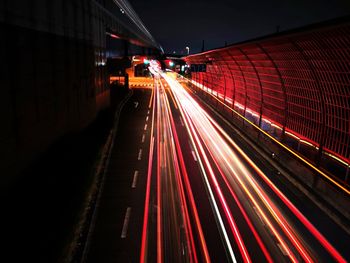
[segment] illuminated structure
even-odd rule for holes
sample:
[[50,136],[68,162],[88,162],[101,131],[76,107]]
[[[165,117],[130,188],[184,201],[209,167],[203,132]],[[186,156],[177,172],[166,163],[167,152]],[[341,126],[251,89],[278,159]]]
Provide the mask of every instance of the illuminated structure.
[[[332,157],[345,169],[345,181],[349,173],[350,153],[350,21],[348,17],[334,21],[269,36],[189,56],[186,59],[192,70],[192,83],[235,110],[282,142],[292,138],[300,144],[294,148],[299,150],[301,143],[313,152],[308,158],[318,164],[324,156]],[[340,179],[344,180],[343,173]]]

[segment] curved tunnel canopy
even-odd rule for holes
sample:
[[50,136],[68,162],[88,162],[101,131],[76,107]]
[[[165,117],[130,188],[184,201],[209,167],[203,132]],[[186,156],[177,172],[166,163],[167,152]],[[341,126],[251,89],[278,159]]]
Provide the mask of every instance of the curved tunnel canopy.
[[350,21],[348,17],[335,22],[283,33],[193,55],[186,57],[186,61],[194,68],[191,79],[216,92],[226,104],[230,104],[244,115],[248,112],[259,116],[260,124],[262,119],[270,122],[285,131],[291,133],[340,158],[350,164]]

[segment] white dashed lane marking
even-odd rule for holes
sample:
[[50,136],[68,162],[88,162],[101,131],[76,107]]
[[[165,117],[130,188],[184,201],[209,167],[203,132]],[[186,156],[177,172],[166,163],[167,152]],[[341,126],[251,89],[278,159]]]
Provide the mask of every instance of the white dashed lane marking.
[[138,155],[138,160],[141,160],[142,158],[142,149],[140,149]]
[[128,207],[126,211],[126,212],[125,216],[122,230],[121,234],[121,238],[123,239],[126,238],[127,234],[128,228],[130,217],[131,211],[131,207]]
[[134,173],[133,181],[132,184],[132,188],[136,188],[137,180],[139,173],[140,172],[136,170]]

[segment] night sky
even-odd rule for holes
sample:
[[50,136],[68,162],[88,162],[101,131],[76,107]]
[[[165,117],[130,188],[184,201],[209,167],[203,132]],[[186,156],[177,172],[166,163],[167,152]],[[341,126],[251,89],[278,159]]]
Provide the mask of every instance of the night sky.
[[225,46],[225,40],[228,44],[245,40],[269,34],[276,32],[277,25],[279,25],[281,31],[350,14],[350,0],[245,0],[236,1],[232,0],[179,0],[175,1],[157,0],[128,0],[131,4],[151,33],[162,46],[166,53],[171,53],[175,50],[177,54],[185,54],[185,47],[189,45],[191,53],[200,52],[202,45],[202,40],[205,40],[205,49]]

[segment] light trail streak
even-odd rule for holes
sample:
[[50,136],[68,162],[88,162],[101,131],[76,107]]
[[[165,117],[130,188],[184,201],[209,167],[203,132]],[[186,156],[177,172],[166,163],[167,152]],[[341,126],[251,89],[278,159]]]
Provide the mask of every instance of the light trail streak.
[[[285,243],[270,222],[260,206],[254,198],[246,185],[238,174],[239,174],[233,166],[240,168],[242,172],[242,177],[246,178],[260,199],[261,199],[272,215],[281,227],[283,231],[288,237],[302,256],[306,262],[312,262],[312,260],[301,244],[292,232],[287,222],[286,222],[281,214],[266,195],[252,178],[251,174],[247,171],[241,162],[215,130],[211,129],[210,125],[203,120],[202,120],[196,124],[205,132],[209,142],[216,142],[212,144],[207,143],[207,148],[210,149],[214,147],[212,155],[214,160],[219,156],[223,159],[225,164],[230,170],[246,193],[249,198],[257,208],[266,222],[288,253],[288,254],[293,262],[297,262],[297,260],[291,251],[287,247]],[[226,174],[227,177],[230,174]]]
[[159,89],[158,84],[156,88],[157,110],[157,261],[158,263],[162,263],[163,261],[162,248],[162,225],[161,210],[162,212],[161,205],[161,169],[160,165],[161,165],[160,142],[160,110],[159,103],[160,105],[159,94]]
[[[272,215],[281,227],[284,232],[296,248],[305,261],[309,262],[313,262],[312,258],[308,254],[306,250],[291,230],[289,225],[281,214],[271,201],[269,200],[267,196],[251,177],[252,176],[247,176],[248,172],[239,160],[235,156],[235,162],[243,172],[256,193],[266,206]],[[306,218],[301,216],[301,212],[297,213],[297,217],[310,231],[330,253],[334,257],[338,260],[342,262],[342,257],[333,250],[331,245],[324,239],[322,237],[318,231],[312,227],[310,230],[310,225]],[[209,136],[209,141],[215,141],[218,145],[218,140],[215,138],[210,138],[209,132],[207,130],[208,125],[203,124],[203,119],[197,122],[201,123],[206,133],[205,136]],[[265,219],[267,218],[260,207],[261,206],[256,206]],[[228,166],[232,168],[228,159],[224,156],[222,156]],[[181,97],[181,103],[186,104],[185,99]],[[242,188],[247,189],[244,184],[240,180]],[[216,151],[220,153],[222,148],[217,147]],[[198,114],[194,116],[197,120],[199,118]],[[253,201],[255,199],[249,194],[251,197],[249,198]],[[194,109],[188,111],[193,114]],[[286,247],[282,241],[281,243],[285,249]],[[295,257],[290,258],[294,261],[296,261]],[[235,174],[238,173],[234,170],[231,171]],[[247,195],[250,192],[247,190],[246,189]],[[291,204],[290,201],[287,206]],[[272,225],[267,221],[270,226]],[[291,255],[290,251],[288,254]],[[288,251],[288,249],[285,250]]]
[[[182,172],[187,192],[194,217],[201,245],[201,249],[203,254],[204,254],[204,259],[206,263],[210,263],[211,262],[209,254],[205,240],[201,224],[199,218],[193,195],[188,176],[185,164],[184,159],[180,145],[174,121],[172,115],[170,115],[171,126],[172,128],[175,141],[175,145],[179,156],[180,167]],[[170,111],[170,108],[169,104],[168,102],[168,107]]]
[[[169,147],[172,154],[172,164],[170,158],[168,158],[169,162],[169,167],[173,166],[174,170],[170,170],[168,175],[171,177],[174,173],[177,185],[176,189],[171,188],[174,190],[178,190],[180,198],[180,205],[182,220],[185,226],[185,232],[190,262],[198,262],[194,241],[192,230],[189,217],[186,201],[181,179],[180,171],[175,144],[174,142],[173,133],[177,131],[172,129],[172,127],[170,119],[173,118],[171,110],[170,111],[169,101],[163,85],[161,81],[160,82],[162,89],[161,100],[162,104],[161,104],[163,111],[164,115],[163,123],[166,129],[162,132],[167,132],[166,135],[170,135],[165,140],[165,142]],[[182,153],[180,148],[179,154],[183,154]]]
[[[192,247],[189,251],[190,257],[191,260],[197,263],[198,261],[193,234],[190,222],[190,219],[187,206],[185,194],[181,178],[180,172],[179,161],[178,163],[177,152],[182,157],[182,153],[181,148],[176,148],[174,142],[173,135],[171,141],[172,147],[171,147],[173,155],[173,158],[175,162],[175,168],[176,172],[175,172],[179,190],[180,194],[182,215],[184,216],[184,220],[187,239],[188,247]],[[168,97],[167,99],[166,93],[164,93],[166,108],[168,113],[167,115],[167,119],[169,126],[171,134],[172,136],[175,132],[176,134],[176,129],[172,129],[174,128],[171,124],[171,120],[173,119],[169,104]],[[193,260],[192,258],[193,255]]]
[[[259,245],[268,262],[273,262],[273,261],[270,254],[267,249],[256,230],[253,225],[246,212],[244,209],[242,204],[233,190],[223,172],[215,159],[213,158],[214,161],[221,175],[231,194],[239,208],[243,216]],[[213,156],[211,152],[209,153]],[[285,247],[282,244],[283,248]]]
[[[212,188],[209,182],[208,176],[202,160],[200,157],[195,141],[199,139],[194,130],[192,134],[192,131],[193,127],[187,118],[182,107],[182,103],[181,105],[176,97],[179,107],[179,109],[181,113],[184,117],[183,119],[191,141],[197,156],[198,161],[200,169],[201,169],[207,189],[209,193],[211,202],[214,208],[214,211],[218,220],[221,231],[224,237],[224,240],[230,256],[230,258],[232,262],[237,263],[237,261],[235,255],[233,251],[232,246],[230,241],[224,224],[217,204],[214,195]],[[170,84],[168,80],[166,78],[167,76],[163,74],[162,76],[167,80],[169,84]],[[194,138],[195,136],[196,140]],[[202,148],[201,151],[203,150]]]
[[[245,192],[256,208],[266,223],[274,234],[285,250],[290,258],[293,262],[298,262],[295,256],[292,252],[288,247],[286,243],[266,215],[261,207],[255,199],[251,193],[246,185],[238,175],[238,174],[231,165],[231,164],[223,154],[222,157],[229,168],[241,186],[241,187]],[[298,249],[303,255],[304,259],[308,262],[312,262],[311,258],[308,257],[297,240],[286,225],[287,224],[283,223],[281,217],[277,215],[277,213],[271,207],[271,202],[266,199],[265,195],[258,191],[257,192],[260,199],[262,199],[265,204],[274,217],[279,223],[283,230],[292,241]],[[246,177],[251,184],[250,177],[246,173]],[[239,165],[239,160],[236,160],[235,165]],[[220,149],[217,149],[219,153],[221,153]],[[228,183],[228,187],[231,188],[231,187]],[[256,188],[252,187],[256,190]]]
[[[237,205],[244,219],[268,262],[273,262],[272,258],[249,217],[244,206],[249,205],[255,210],[254,216],[260,219],[270,231],[270,235],[275,237],[276,247],[293,262],[299,262],[300,258],[295,257],[294,253],[298,253],[305,262],[315,262],[304,245],[305,240],[299,235],[294,230],[273,201],[254,178],[252,173],[238,156],[242,157],[262,179],[272,191],[302,224],[337,262],[347,262],[340,254],[312,224],[270,180],[243,151],[220,126],[193,98],[177,81],[164,74],[159,74],[169,83],[171,99],[180,112],[182,122],[188,133],[209,197],[210,202],[231,261],[237,262],[221,213],[223,211],[241,254],[244,262],[251,262],[250,256],[229,207],[214,171],[213,167],[216,167],[227,188]],[[169,208],[173,213],[180,212],[183,221],[185,237],[189,262],[198,262],[196,250],[189,212],[190,207],[204,261],[210,263],[210,259],[192,191],[182,153],[168,97],[164,87],[158,76],[155,80],[156,84],[150,100],[153,104],[150,149],[145,205],[140,262],[147,262],[147,253],[150,188],[152,173],[152,159],[155,140],[153,136],[155,112],[157,109],[157,158],[158,162],[156,182],[157,188],[157,263],[166,260],[168,251],[164,242],[162,215],[163,205],[166,200],[162,199],[163,192],[160,185],[164,184],[160,168],[166,169],[167,173],[172,175],[175,181],[170,182],[170,191],[177,189],[178,199],[175,203],[176,195],[170,195],[170,199],[173,203]],[[244,195],[238,196],[234,189],[236,184]],[[221,203],[221,209],[217,206],[217,201]],[[174,205],[178,201],[181,206]],[[242,199],[250,201],[244,203]],[[163,138],[161,143],[159,138]]]
[[150,99],[148,108],[151,109],[154,95],[154,88],[152,88],[152,91]]
[[[222,147],[217,147],[218,138],[211,138],[207,141],[217,141],[213,146],[217,148],[215,152],[221,154],[227,165],[232,171],[251,200],[256,204],[254,199],[249,192],[245,185],[237,175],[237,173],[233,168],[231,164],[235,162],[235,166],[239,167],[256,193],[266,206],[272,215],[279,224],[285,233],[297,249],[305,261],[309,262],[313,262],[312,258],[308,254],[291,230],[291,228],[276,207],[262,190],[256,183],[244,166],[232,152],[230,154],[234,157],[234,162],[228,160],[222,153]],[[263,179],[276,194],[302,223],[307,228],[329,253],[332,256],[339,262],[346,262],[342,257],[324,237],[301,213],[281,192],[267,177],[232,140],[218,124],[202,109],[201,110],[206,116],[219,132],[224,135],[224,136]],[[258,205],[257,207],[260,213],[270,226],[272,227],[267,219],[266,215]],[[197,123],[201,123],[205,131],[209,125],[204,125],[202,121]],[[225,146],[226,150],[231,151],[229,147]],[[206,132],[206,136],[210,136],[210,132]],[[276,233],[273,227],[272,229],[274,233]],[[293,262],[297,259],[293,258]],[[282,242],[282,246],[285,247]]]
[[[155,90],[152,94],[154,98],[149,100],[153,102],[152,117],[150,151],[147,183],[146,190],[144,218],[142,236],[140,262],[147,262],[149,258],[148,250],[152,249],[151,244],[156,250],[156,262],[171,262],[176,259],[180,259],[185,262],[198,263],[198,258],[187,204],[185,191],[182,183],[178,153],[183,159],[181,149],[177,151],[174,140],[171,122],[173,118],[167,95],[164,90],[158,76],[155,80]],[[155,183],[156,191],[155,195],[156,209],[155,235],[156,241],[154,245],[149,232],[153,225],[150,224],[150,201],[153,165],[153,152],[156,151],[157,165],[155,171]],[[210,263],[210,260],[205,261]]]
[[[278,238],[282,245],[291,257],[293,260],[293,262],[297,262],[296,258],[292,255],[291,251],[288,248],[285,243],[280,236],[277,231],[273,228],[273,231]],[[175,97],[179,96],[178,100],[188,107],[189,107],[194,104],[192,103],[186,103],[186,97],[181,97],[181,93],[176,89],[176,91],[174,87],[175,95]],[[207,130],[210,125],[205,119],[200,119],[197,124],[200,123],[206,128],[203,129],[205,133],[206,131],[206,135],[210,137],[209,133],[211,133]],[[196,113],[196,109],[198,109],[197,104],[196,107],[191,108],[187,108],[187,117],[190,118],[188,114],[188,112],[190,112],[194,114],[197,119],[200,118],[200,113],[197,111]],[[208,140],[214,142],[217,142],[213,144],[215,145],[219,144],[217,139],[211,138]],[[215,176],[213,176],[214,183],[217,187],[218,185]],[[239,238],[237,241],[241,246],[242,249],[242,242]],[[232,220],[232,218],[229,213],[228,215],[227,213],[229,220]],[[220,189],[219,194],[219,196],[222,197],[222,194]],[[191,97],[187,97],[187,100],[190,101]],[[244,251],[244,250],[240,252],[245,256]],[[272,226],[272,224],[268,221],[268,225]],[[226,204],[224,202],[224,207],[226,207],[227,208]],[[219,148],[217,152],[221,152]],[[235,231],[234,227],[232,231]],[[269,258],[269,255],[267,255],[267,258]],[[258,206],[256,202],[254,203]],[[256,201],[253,199],[252,197],[253,201]],[[266,254],[266,250],[265,248],[265,252]],[[259,209],[261,210],[260,206]],[[266,218],[266,217],[267,216],[263,217]],[[191,120],[194,121],[196,120]],[[216,131],[211,131],[214,132]],[[206,161],[207,163],[207,158]],[[258,242],[259,244],[259,239]]]
[[[147,247],[148,231],[149,208],[150,198],[150,190],[151,186],[152,168],[153,159],[154,143],[154,139],[153,135],[154,129],[155,105],[155,100],[153,103],[152,115],[151,134],[150,147],[148,165],[147,180],[146,187],[146,191],[144,208],[143,225],[141,241],[141,245],[140,262],[141,263],[147,262],[146,257],[147,257],[146,253]],[[152,91],[152,96],[153,98],[154,94]]]
[[346,262],[344,258],[340,254],[327,240],[313,225],[291,202],[272,182],[260,168],[255,165],[255,164],[244,152],[231,138],[208,114],[208,117],[213,124],[220,132],[240,154],[251,166],[268,185],[275,193],[293,213],[304,225],[319,241],[328,252],[339,262]]
[[[187,80],[189,81],[201,89],[206,92],[225,107],[232,111],[234,113],[238,116],[243,119],[252,126],[260,132],[276,143],[284,149],[286,150],[298,159],[310,167],[315,171],[340,189],[347,194],[350,195],[350,190],[345,187],[344,186],[329,175],[324,172],[311,163],[296,152],[285,145],[269,134],[254,123],[245,117],[234,109],[229,106],[221,101],[216,97],[212,94],[210,92],[206,91],[204,87],[201,87],[202,85],[194,81]],[[287,131],[286,132],[286,133],[297,139],[301,139],[300,138],[293,134]],[[246,111],[253,115],[255,114],[251,111],[248,110]],[[330,156],[336,160],[340,158],[334,158],[336,156],[330,155]],[[231,105],[234,103],[230,103]]]
[[[188,105],[193,107],[187,110],[192,114],[192,119],[196,124],[202,135],[202,138],[207,138],[207,148],[209,149],[214,147],[216,155],[220,155],[226,165],[230,170],[246,193],[249,198],[254,204],[256,206],[269,227],[286,251],[293,262],[297,262],[297,260],[282,238],[267,217],[263,210],[254,198],[233,167],[232,163],[239,166],[242,171],[242,165],[238,159],[236,158],[228,160],[229,157],[235,157],[229,147],[211,126],[204,113],[205,111],[197,104],[189,94],[183,89],[181,94],[178,90],[174,88],[175,93],[178,92],[179,96],[183,95],[180,101],[184,101],[186,95],[189,102]],[[281,227],[284,232],[292,242],[304,259],[308,262],[312,262],[312,260],[300,243],[290,230],[285,221],[281,219],[281,215],[273,209],[271,203],[254,183],[247,171],[244,171],[244,175],[258,195],[263,201]],[[226,157],[224,154],[224,149],[227,151]],[[214,159],[217,157],[213,154]],[[197,110],[196,114],[193,113]]]
[[174,98],[172,92],[169,92],[170,95],[173,102],[175,108],[178,109],[177,103]]

